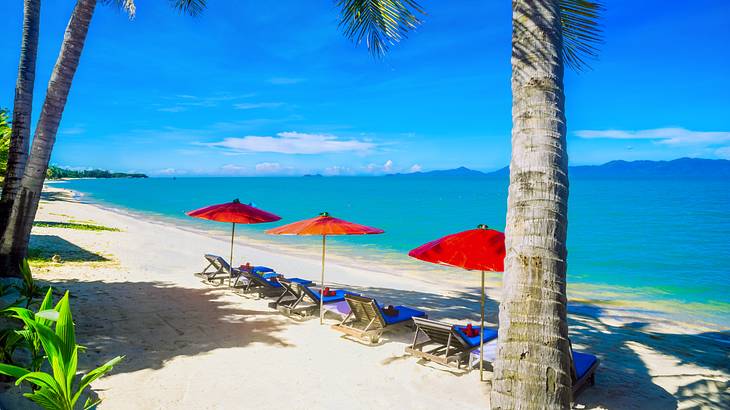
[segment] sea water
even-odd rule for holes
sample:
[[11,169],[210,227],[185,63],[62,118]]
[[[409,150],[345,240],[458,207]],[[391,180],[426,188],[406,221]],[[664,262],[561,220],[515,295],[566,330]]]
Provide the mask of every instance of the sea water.
[[[639,303],[679,313],[686,317],[730,328],[730,182],[719,179],[638,179],[572,178],[570,187],[568,249],[569,295],[609,303]],[[503,178],[417,177],[274,177],[268,178],[195,178],[93,179],[65,181],[59,186],[83,193],[86,200],[164,218],[173,218],[176,223],[218,229],[230,229],[225,224],[195,220],[186,216],[185,211],[237,199],[282,216],[282,221],[271,224],[240,226],[240,234],[260,240],[283,241],[291,245],[315,246],[319,243],[312,238],[269,237],[262,233],[265,229],[328,212],[333,216],[384,229],[386,234],[351,237],[332,237],[331,244],[365,257],[371,263],[415,263],[407,257],[408,250],[439,237],[485,224],[497,230],[504,230],[507,199],[507,180]]]

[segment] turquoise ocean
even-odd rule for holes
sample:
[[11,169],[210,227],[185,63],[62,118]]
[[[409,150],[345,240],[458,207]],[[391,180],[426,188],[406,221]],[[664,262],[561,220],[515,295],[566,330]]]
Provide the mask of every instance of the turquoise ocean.
[[[662,312],[668,317],[703,323],[723,329],[730,329],[730,182],[720,179],[614,179],[571,178],[569,210],[569,297],[590,302]],[[381,177],[201,178],[95,179],[63,181],[55,184],[81,193],[83,200],[163,219],[186,226],[229,231],[227,224],[196,220],[185,216],[186,211],[236,198],[282,216],[282,221],[272,224],[240,226],[241,240],[249,238],[317,249],[318,242],[311,238],[271,237],[262,233],[265,229],[316,215],[324,210],[337,217],[382,228],[387,234],[356,237],[333,237],[331,241],[339,253],[349,251],[372,263],[407,265],[410,269],[429,268],[407,257],[407,252],[414,247],[447,234],[473,228],[482,223],[499,230],[504,230],[506,210],[507,180],[503,178],[420,177],[416,178]]]

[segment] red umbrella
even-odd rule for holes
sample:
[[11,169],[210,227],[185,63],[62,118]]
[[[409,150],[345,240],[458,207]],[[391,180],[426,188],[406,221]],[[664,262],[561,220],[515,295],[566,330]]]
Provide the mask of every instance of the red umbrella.
[[[484,305],[485,301],[484,282],[484,271],[504,271],[505,247],[504,234],[495,230],[488,229],[487,225],[479,225],[477,228],[446,236],[418,247],[409,252],[409,256],[432,263],[458,267],[468,270],[481,270],[481,332],[484,328]],[[483,367],[483,337],[480,341],[480,378],[482,381]]]
[[[326,237],[330,235],[354,235],[377,234],[385,233],[383,230],[350,222],[330,216],[328,212],[323,212],[317,217],[296,222],[265,231],[270,234],[287,235],[322,235],[322,259],[321,288],[320,293],[324,290],[325,253],[326,247]],[[323,324],[323,297],[320,297],[320,323]]]
[[238,198],[229,203],[214,205],[187,212],[188,216],[209,220],[232,223],[231,245],[230,258],[230,266],[233,270],[233,252],[235,229],[236,223],[243,224],[252,224],[279,221],[281,217],[249,205],[242,204]]

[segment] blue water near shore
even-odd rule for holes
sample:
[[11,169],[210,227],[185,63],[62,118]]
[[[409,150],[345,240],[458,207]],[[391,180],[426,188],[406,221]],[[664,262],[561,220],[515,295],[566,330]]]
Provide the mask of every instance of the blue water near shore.
[[[573,178],[571,182],[569,217],[569,284],[596,290],[597,299],[635,300],[652,303],[685,313],[687,317],[730,328],[730,182],[721,179],[661,180]],[[84,193],[87,200],[169,218],[179,218],[181,223],[199,223],[211,228],[227,229],[220,224],[194,221],[184,215],[185,211],[238,198],[283,217],[279,223],[242,227],[243,232],[263,239],[262,230],[328,211],[334,216],[385,229],[385,235],[333,238],[335,244],[353,247],[390,260],[407,259],[407,251],[425,242],[484,223],[499,230],[505,227],[507,180],[498,178],[425,177],[419,178],[367,177],[344,177],[338,178],[302,177],[298,178],[166,178],[64,181],[59,186]]]

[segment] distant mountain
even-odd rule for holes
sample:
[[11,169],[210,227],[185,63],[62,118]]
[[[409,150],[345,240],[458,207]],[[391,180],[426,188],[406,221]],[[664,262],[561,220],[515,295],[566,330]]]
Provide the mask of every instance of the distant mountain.
[[682,158],[669,161],[613,161],[597,166],[579,166],[571,167],[570,176],[587,177],[607,177],[660,178],[725,178],[730,177],[730,160],[718,160],[691,158]]
[[[669,161],[650,161],[646,160],[634,161],[612,161],[601,165],[587,166],[571,166],[569,171],[571,177],[622,178],[730,178],[730,160],[717,160],[693,158],[681,158]],[[439,176],[486,177],[509,177],[509,167],[505,167],[495,171],[487,173],[469,169],[465,167],[460,167],[455,169],[399,174],[390,174],[386,176],[406,177]]]
[[394,177],[411,177],[434,176],[448,176],[471,177],[483,177],[489,174],[479,171],[470,169],[462,166],[458,168],[445,170],[437,170],[422,172],[404,173],[388,174],[385,176]]

